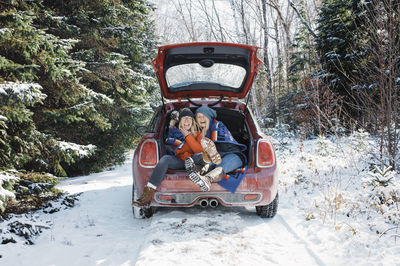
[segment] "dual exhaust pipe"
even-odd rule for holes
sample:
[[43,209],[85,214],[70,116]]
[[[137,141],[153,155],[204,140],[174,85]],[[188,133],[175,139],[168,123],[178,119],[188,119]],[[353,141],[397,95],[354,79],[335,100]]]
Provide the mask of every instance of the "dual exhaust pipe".
[[199,205],[204,208],[208,206],[212,207],[213,208],[217,207],[219,203],[217,199],[212,198],[210,199],[202,199],[199,201]]

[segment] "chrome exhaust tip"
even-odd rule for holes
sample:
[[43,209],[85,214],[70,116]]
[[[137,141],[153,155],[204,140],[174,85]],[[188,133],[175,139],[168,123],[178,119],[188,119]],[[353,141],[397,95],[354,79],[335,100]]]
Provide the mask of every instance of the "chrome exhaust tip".
[[219,203],[217,199],[210,199],[209,202],[210,207],[214,208],[218,206]]
[[208,206],[209,204],[208,200],[206,199],[202,199],[199,201],[199,205],[204,208]]

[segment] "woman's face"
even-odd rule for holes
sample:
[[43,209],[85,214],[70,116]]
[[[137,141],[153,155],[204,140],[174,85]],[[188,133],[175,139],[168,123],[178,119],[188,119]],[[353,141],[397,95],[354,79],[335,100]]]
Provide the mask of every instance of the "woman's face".
[[185,116],[181,118],[180,125],[182,128],[188,131],[190,131],[190,129],[192,125],[192,120],[193,118],[189,116]]
[[196,116],[196,120],[200,127],[202,128],[206,128],[209,123],[209,121],[208,117],[207,117],[203,114],[202,113],[198,113]]

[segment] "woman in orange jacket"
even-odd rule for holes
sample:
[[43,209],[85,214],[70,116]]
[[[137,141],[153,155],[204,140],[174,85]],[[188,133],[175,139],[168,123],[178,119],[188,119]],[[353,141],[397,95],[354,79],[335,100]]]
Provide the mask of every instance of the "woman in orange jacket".
[[179,129],[182,134],[184,138],[184,143],[180,148],[176,150],[176,156],[183,161],[192,156],[196,153],[201,153],[203,149],[201,143],[202,135],[198,128],[197,124],[194,119],[194,114],[187,107],[180,111]]
[[[143,207],[149,205],[158,185],[161,183],[168,169],[173,169],[175,170],[185,168],[189,175],[195,173],[195,165],[192,156],[197,153],[201,153],[203,149],[201,143],[202,135],[198,128],[196,121],[195,121],[193,112],[188,108],[184,108],[179,111],[179,116],[171,119],[168,135],[166,140],[167,150],[170,154],[163,155],[155,167],[149,181],[145,187],[143,192],[139,199],[133,202],[133,205],[137,207]],[[175,126],[178,121],[178,128]]]

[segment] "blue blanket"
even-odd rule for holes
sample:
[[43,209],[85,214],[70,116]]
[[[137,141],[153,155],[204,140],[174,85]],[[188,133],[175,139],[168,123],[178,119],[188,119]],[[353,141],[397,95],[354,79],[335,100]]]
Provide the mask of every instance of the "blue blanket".
[[247,166],[236,169],[234,172],[228,173],[227,178],[222,179],[218,184],[222,187],[229,191],[233,193],[235,193],[242,180],[245,176],[247,171]]

